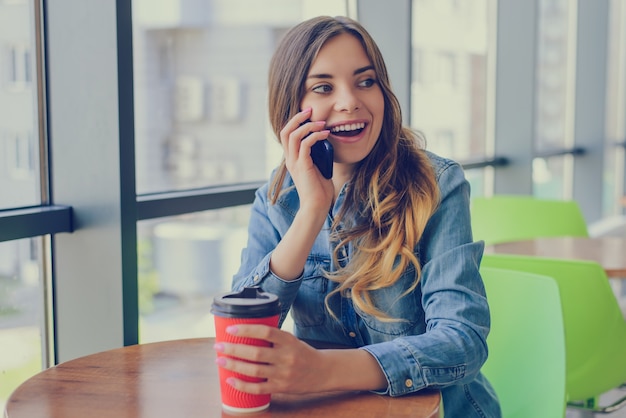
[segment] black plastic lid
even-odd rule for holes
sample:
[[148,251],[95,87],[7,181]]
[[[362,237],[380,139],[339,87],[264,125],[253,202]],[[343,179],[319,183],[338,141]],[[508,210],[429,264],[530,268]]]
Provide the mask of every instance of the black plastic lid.
[[211,312],[216,315],[224,317],[251,318],[261,318],[275,315],[280,313],[280,303],[278,298],[275,294],[264,292],[258,287],[246,287],[239,292],[232,292],[223,294],[215,297],[213,301]]

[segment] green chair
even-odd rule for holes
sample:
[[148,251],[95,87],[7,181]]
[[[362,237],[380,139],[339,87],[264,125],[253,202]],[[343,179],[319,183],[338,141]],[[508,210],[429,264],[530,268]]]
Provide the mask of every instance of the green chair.
[[[553,277],[558,285],[563,313],[566,342],[566,389],[568,406],[601,413],[612,412],[626,404],[626,396],[607,406],[598,405],[599,396],[622,385],[626,380],[626,324],[616,298],[610,286],[608,278],[600,265],[590,261],[556,259],[526,256],[493,254],[484,256],[481,266],[518,270]],[[529,312],[538,308],[535,303],[529,302],[527,308]],[[518,297],[515,293],[511,293],[511,297]]]
[[486,267],[482,267],[481,271],[491,312],[491,330],[487,340],[489,356],[482,369],[483,373],[491,383],[500,400],[503,418],[556,418],[565,416],[565,340],[561,307],[558,287],[553,278],[517,271]]
[[542,237],[563,236],[588,237],[588,230],[585,220],[577,203],[571,200],[558,200],[540,199],[532,196],[522,195],[497,195],[492,197],[476,197],[471,199],[471,223],[475,240],[484,240],[487,245],[495,244],[503,242],[529,239]]

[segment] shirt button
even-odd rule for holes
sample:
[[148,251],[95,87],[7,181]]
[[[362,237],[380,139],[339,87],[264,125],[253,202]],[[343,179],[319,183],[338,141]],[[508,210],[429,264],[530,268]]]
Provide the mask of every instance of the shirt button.
[[405,381],[405,385],[408,389],[409,388],[413,386],[413,383],[411,379],[406,379]]
[[356,337],[356,333],[354,332],[350,332],[349,335],[350,337],[354,338]]
[[259,275],[256,275],[253,280],[255,282],[253,283],[257,283],[261,280],[260,279]]

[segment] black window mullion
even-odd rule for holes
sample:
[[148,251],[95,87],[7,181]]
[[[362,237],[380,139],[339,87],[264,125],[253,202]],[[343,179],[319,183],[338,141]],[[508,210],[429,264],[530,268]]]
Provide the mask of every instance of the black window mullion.
[[49,205],[0,211],[0,242],[51,234],[66,232],[73,232],[72,209],[70,206],[55,205]]

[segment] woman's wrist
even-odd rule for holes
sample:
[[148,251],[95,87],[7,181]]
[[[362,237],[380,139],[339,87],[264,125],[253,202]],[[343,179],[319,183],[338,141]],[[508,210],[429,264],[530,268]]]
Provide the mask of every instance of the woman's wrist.
[[314,242],[324,224],[325,218],[316,218],[303,211],[298,211],[289,229],[274,250],[270,259],[270,269],[278,276],[288,281],[297,279],[302,273],[305,264]]
[[326,391],[377,390],[384,389],[387,385],[387,381],[383,372],[375,358],[368,352],[364,350],[354,349],[339,349],[337,350],[320,350],[322,361],[322,375],[324,379],[323,386],[320,391]]

